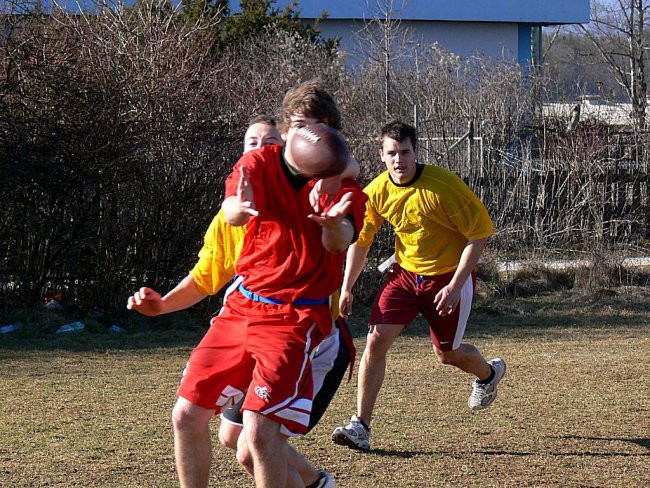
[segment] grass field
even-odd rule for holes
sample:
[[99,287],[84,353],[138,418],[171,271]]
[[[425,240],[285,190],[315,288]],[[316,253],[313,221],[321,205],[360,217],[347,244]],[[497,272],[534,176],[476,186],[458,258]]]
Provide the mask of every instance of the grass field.
[[[425,329],[417,323],[398,341],[389,356],[389,370],[373,423],[372,452],[362,454],[330,443],[331,429],[347,420],[354,409],[355,383],[344,384],[318,427],[306,438],[294,442],[314,463],[335,475],[339,487],[527,486],[650,487],[650,380],[650,289],[619,288],[615,297],[608,294],[574,295],[564,292],[516,300],[479,300],[466,339],[480,348],[486,356],[502,355],[509,365],[496,404],[482,413],[472,414],[466,406],[471,378],[456,370],[435,364]],[[176,387],[188,353],[200,336],[195,332],[168,332],[150,334],[57,336],[29,337],[27,332],[0,337],[0,486],[149,487],[176,486],[170,417]],[[211,487],[246,487],[252,484],[235,463],[233,453],[215,445]],[[362,313],[353,322],[360,354],[365,344]]]

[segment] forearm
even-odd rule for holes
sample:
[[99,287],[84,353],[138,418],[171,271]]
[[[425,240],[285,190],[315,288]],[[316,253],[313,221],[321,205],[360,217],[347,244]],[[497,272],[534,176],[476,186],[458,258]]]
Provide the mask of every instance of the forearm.
[[162,309],[161,314],[170,313],[188,308],[197,303],[207,296],[207,294],[203,292],[197,287],[196,283],[191,275],[187,275],[180,283],[166,294],[162,299]]
[[354,227],[351,221],[347,218],[344,218],[334,226],[322,227],[322,244],[329,252],[338,253],[345,251],[351,243],[354,237]]
[[363,269],[367,255],[369,251],[369,247],[364,247],[354,244],[349,247],[346,259],[346,263],[344,277],[342,287],[342,291],[351,291],[353,287],[360,275]]
[[470,241],[469,240],[462,253],[459,264],[450,282],[450,286],[455,287],[462,287],[476,266],[484,249],[486,246],[488,238]]
[[358,162],[351,154],[348,160],[347,165],[343,172],[340,176],[341,179],[348,178],[352,179],[356,179],[360,172],[360,166]]

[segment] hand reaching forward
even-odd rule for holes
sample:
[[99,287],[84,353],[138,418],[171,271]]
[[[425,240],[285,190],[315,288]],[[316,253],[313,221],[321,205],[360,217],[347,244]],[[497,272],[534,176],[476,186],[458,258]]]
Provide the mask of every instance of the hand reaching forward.
[[241,226],[247,224],[251,216],[257,216],[258,212],[255,206],[252,186],[249,181],[246,168],[242,167],[237,189],[236,194],[225,199],[222,205],[225,219],[228,224],[236,226]]
[[351,243],[354,237],[354,227],[351,220],[346,218],[348,211],[352,204],[352,192],[345,193],[340,201],[335,204],[325,212],[318,214],[311,214],[307,217],[322,227],[322,244],[327,251],[334,253],[339,253],[344,251]]
[[338,227],[344,219],[348,212],[348,211],[352,204],[352,199],[353,195],[352,192],[346,192],[339,201],[325,212],[322,212],[318,214],[311,214],[307,216],[309,218],[323,227],[332,231],[337,230]]
[[240,203],[240,210],[241,212],[250,216],[257,216],[258,212],[255,207],[253,189],[248,178],[246,167],[242,167],[236,195]]
[[325,208],[329,205],[337,194],[341,187],[341,181],[340,176],[336,176],[318,180],[310,192],[309,197],[310,204],[316,213],[320,213],[322,210],[320,203],[321,197],[326,196]]
[[136,311],[146,316],[157,316],[163,312],[163,307],[162,296],[154,290],[146,287],[143,287],[128,298],[127,305],[127,309]]

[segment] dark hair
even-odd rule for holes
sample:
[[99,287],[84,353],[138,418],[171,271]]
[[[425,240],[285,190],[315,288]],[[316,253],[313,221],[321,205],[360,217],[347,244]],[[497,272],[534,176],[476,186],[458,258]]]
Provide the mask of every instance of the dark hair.
[[262,123],[270,126],[275,127],[277,126],[276,119],[273,117],[269,115],[262,114],[256,116],[251,119],[250,120],[248,124],[249,127],[253,125],[258,123]]
[[416,149],[417,139],[415,127],[398,121],[391,121],[382,128],[381,137],[381,142],[386,137],[393,139],[399,142],[404,142],[408,138],[411,140],[413,149]]
[[282,112],[281,129],[285,131],[289,128],[291,121],[291,116],[298,114],[322,120],[327,125],[339,131],[342,126],[340,112],[334,100],[330,94],[323,89],[319,80],[309,80],[289,90],[285,96],[282,105]]

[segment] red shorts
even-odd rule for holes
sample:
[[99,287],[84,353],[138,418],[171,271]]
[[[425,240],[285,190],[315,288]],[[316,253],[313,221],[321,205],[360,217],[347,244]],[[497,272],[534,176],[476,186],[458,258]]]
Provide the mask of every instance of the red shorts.
[[443,317],[438,314],[434,300],[437,293],[452,280],[453,273],[425,277],[403,269],[395,262],[390,272],[386,275],[372,308],[369,325],[384,324],[403,324],[408,325],[420,312],[429,325],[431,340],[433,344],[441,350],[446,351],[457,349],[461,343],[471,309],[473,294],[475,275],[468,279],[461,291],[461,299],[458,305],[451,314]]
[[281,424],[281,432],[286,435],[306,434],[312,406],[313,386],[311,370],[311,353],[324,337],[323,330],[331,331],[332,319],[328,305],[309,306],[279,305],[261,303],[248,300],[239,291],[230,295],[220,315],[212,319],[210,328],[197,347],[192,351],[177,394],[195,404],[218,412],[224,407],[232,406],[245,396],[242,409],[258,412]]

